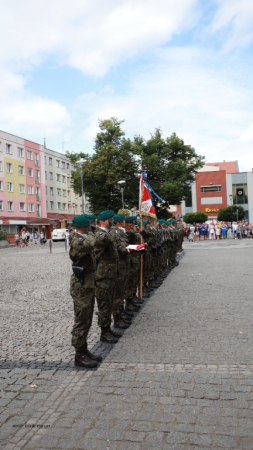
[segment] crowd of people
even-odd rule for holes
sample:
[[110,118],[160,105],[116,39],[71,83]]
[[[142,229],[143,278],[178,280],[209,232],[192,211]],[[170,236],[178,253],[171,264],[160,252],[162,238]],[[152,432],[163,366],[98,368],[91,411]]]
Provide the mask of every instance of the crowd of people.
[[[72,332],[72,344],[75,349],[75,364],[87,368],[95,368],[102,357],[90,352],[87,346],[88,333],[92,323],[95,301],[97,302],[98,325],[101,329],[100,341],[110,343],[116,343],[121,335],[121,329],[127,329],[130,325],[134,312],[138,311],[145,298],[155,289],[159,287],[171,269],[177,265],[176,254],[181,248],[185,232],[182,222],[178,223],[174,220],[169,221],[152,219],[143,221],[143,230],[139,228],[136,216],[125,217],[124,214],[116,214],[111,210],[104,210],[98,216],[83,214],[74,218],[73,223],[75,230],[69,237],[69,255],[72,262],[72,273],[70,283],[70,293],[73,299],[74,307],[74,324]],[[140,273],[142,273],[142,282],[140,282]]]
[[239,239],[248,238],[253,236],[253,225],[245,221],[232,222],[232,230],[231,227],[231,223],[229,224],[225,222],[212,221],[208,223],[196,223],[190,224],[186,226],[186,236],[188,240],[192,242],[198,240],[220,240],[227,239],[228,235],[228,231],[230,230],[230,237],[235,239]]
[[15,237],[15,248],[22,248],[26,247],[30,244],[35,244],[39,243],[42,247],[45,243],[45,237],[43,232],[34,232],[34,233],[27,231],[29,230],[22,229],[20,233],[16,232]]

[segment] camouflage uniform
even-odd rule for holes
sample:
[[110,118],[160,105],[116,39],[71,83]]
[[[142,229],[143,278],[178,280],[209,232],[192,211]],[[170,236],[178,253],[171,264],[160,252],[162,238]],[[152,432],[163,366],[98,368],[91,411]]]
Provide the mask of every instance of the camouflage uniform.
[[113,315],[116,316],[120,314],[123,308],[123,302],[125,295],[125,289],[126,281],[130,264],[130,256],[128,251],[126,248],[128,244],[126,233],[120,229],[112,228],[112,232],[115,237],[115,241],[119,257],[118,274],[117,281],[116,279],[115,289],[112,312]]
[[71,237],[70,242],[70,248],[69,255],[72,261],[74,267],[75,266],[83,267],[84,271],[84,279],[79,279],[74,273],[71,275],[70,288],[70,293],[73,299],[74,305],[74,324],[72,332],[72,345],[77,349],[85,346],[89,330],[91,326],[95,300],[94,287],[94,258],[93,251],[95,240],[93,234],[89,233],[87,237],[75,232]]
[[[130,258],[130,266],[127,278],[126,285],[125,298],[130,300],[135,298],[137,289],[140,279],[140,252],[131,252]],[[137,227],[134,225],[132,225],[129,230],[125,231],[128,239],[128,244],[135,245],[140,244],[140,235],[137,231]]]
[[96,262],[95,283],[95,292],[98,308],[98,325],[104,328],[110,326],[113,301],[114,297],[115,281],[117,277],[118,263],[118,254],[113,233],[108,230],[108,232],[101,228],[97,227],[95,234],[95,246],[94,246]]

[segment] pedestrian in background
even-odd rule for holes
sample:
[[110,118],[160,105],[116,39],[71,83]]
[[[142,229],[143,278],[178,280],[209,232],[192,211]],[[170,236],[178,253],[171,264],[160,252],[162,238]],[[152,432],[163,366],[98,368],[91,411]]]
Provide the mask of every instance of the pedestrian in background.
[[209,239],[214,240],[215,238],[215,227],[214,222],[211,222],[210,226],[209,227]]
[[40,246],[44,246],[44,234],[42,231],[40,234]]
[[16,231],[15,238],[15,248],[18,248],[19,246],[20,238],[18,233]]

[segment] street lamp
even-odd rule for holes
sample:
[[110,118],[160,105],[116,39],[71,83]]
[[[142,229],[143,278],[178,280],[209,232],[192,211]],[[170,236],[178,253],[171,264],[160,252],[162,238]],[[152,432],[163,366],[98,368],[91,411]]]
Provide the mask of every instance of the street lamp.
[[231,206],[231,212],[232,216],[231,221],[231,228],[232,236],[234,239],[233,232],[233,211],[232,207],[233,203],[233,195],[231,194],[229,195]]
[[118,181],[118,183],[120,186],[121,193],[122,195],[122,208],[124,211],[124,191],[126,183],[126,181],[125,180],[122,180]]
[[84,215],[84,199],[83,182],[83,178],[84,174],[83,163],[87,161],[85,160],[81,160],[77,162],[76,165],[77,170],[81,178],[81,184],[82,200],[82,212]]

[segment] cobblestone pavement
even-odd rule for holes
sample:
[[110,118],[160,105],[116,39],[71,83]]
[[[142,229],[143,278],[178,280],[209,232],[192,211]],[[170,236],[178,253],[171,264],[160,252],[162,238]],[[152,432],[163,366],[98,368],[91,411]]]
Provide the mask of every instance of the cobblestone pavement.
[[145,450],[220,450],[224,449],[253,450],[253,376],[252,340],[253,310],[251,294],[253,284],[251,266],[253,254],[253,240],[232,241],[228,240],[223,242],[184,242],[185,251],[179,265],[172,271],[159,289],[147,300],[131,326],[115,346],[99,346],[96,324],[92,329],[90,340],[106,356],[98,369],[94,371],[77,370],[72,366],[73,352],[70,346],[70,333],[72,322],[72,302],[68,292],[70,264],[61,244],[54,246],[54,253],[50,255],[47,248],[7,249],[0,251],[1,283],[1,335],[1,353],[3,357],[0,372],[0,390],[1,446],[5,449],[34,449]]

